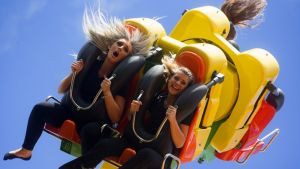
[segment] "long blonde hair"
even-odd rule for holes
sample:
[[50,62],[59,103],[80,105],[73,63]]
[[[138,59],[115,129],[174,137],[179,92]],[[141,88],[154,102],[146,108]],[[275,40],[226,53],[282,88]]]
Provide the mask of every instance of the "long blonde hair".
[[90,9],[90,10],[85,9],[83,17],[83,29],[88,38],[100,49],[103,51],[107,51],[108,47],[112,45],[115,42],[120,39],[126,39],[131,43],[132,47],[132,53],[137,54],[146,55],[148,52],[151,45],[149,35],[145,35],[137,29],[130,32],[129,31],[121,20],[115,17],[106,18],[99,8],[94,11]]

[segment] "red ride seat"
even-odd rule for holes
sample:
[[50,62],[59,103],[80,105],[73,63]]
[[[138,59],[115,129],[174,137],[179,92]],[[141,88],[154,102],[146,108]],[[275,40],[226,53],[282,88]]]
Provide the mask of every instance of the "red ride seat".
[[240,161],[250,154],[255,154],[259,152],[263,147],[264,146],[264,142],[259,140],[258,137],[273,118],[275,114],[276,110],[275,108],[264,100],[262,103],[260,108],[256,115],[251,123],[247,132],[242,139],[239,145],[241,145],[240,146],[231,150],[221,153],[216,152],[216,157],[223,160],[230,161]]
[[48,124],[45,125],[44,130],[48,133],[57,137],[61,139],[66,139],[72,142],[80,144],[80,139],[78,133],[76,131],[76,126],[74,122],[70,120],[66,120],[60,128],[53,127],[52,125]]

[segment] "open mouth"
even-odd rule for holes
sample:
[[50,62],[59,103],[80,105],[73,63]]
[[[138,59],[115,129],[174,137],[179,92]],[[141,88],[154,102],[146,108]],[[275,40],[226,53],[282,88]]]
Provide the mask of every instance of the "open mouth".
[[114,57],[118,57],[118,54],[120,54],[116,51],[115,51],[112,53]]

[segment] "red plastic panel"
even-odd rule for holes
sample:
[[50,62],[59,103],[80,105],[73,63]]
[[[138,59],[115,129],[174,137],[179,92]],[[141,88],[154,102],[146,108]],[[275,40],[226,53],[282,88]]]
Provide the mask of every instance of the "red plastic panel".
[[176,61],[177,63],[190,69],[193,73],[195,77],[196,82],[199,83],[203,82],[205,77],[205,64],[204,60],[200,56],[193,52],[189,51],[185,51],[180,54],[180,55],[176,57]]
[[124,164],[125,163],[129,160],[134,156],[136,155],[136,151],[130,148],[126,148],[122,153],[118,160],[118,161],[120,164]]
[[[254,143],[254,144],[248,147],[243,149],[239,149],[235,148],[226,152],[220,153],[216,153],[215,156],[220,159],[222,160],[229,161],[234,161],[238,160],[240,161],[246,158],[250,154],[256,143]],[[264,142],[261,142],[257,144],[251,155],[256,154],[261,150],[264,144]]]
[[196,139],[194,133],[194,129],[200,114],[200,109],[198,106],[197,109],[192,121],[192,122],[189,127],[189,131],[187,136],[186,139],[185,143],[182,149],[181,149],[179,157],[182,163],[188,162],[192,161],[192,159],[194,155],[196,148]]
[[249,129],[241,141],[242,147],[243,148],[247,147],[255,143],[259,136],[265,128],[273,118],[275,114],[276,110],[274,107],[269,104],[264,100],[262,103],[260,108],[250,125],[249,128]]
[[60,128],[53,127],[52,125],[48,124],[46,124],[44,130],[45,130],[49,133],[57,137],[66,139],[76,143],[79,143],[80,145],[80,139],[78,134],[76,130],[76,126],[74,122],[70,120],[66,120],[62,125]]
[[[240,143],[241,147],[237,148],[221,153],[216,152],[215,156],[220,159],[228,161],[237,160],[244,158],[253,148],[255,144],[259,141],[258,137],[273,118],[275,114],[276,111],[274,107],[269,104],[264,100],[261,105],[261,106],[256,115],[253,119],[250,125],[248,130],[242,139]],[[262,142],[257,144],[257,146],[252,154],[258,153],[261,148],[262,148],[264,143]]]

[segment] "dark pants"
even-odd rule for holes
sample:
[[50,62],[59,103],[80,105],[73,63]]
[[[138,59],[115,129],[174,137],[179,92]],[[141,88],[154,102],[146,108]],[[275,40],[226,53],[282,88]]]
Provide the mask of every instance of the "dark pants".
[[87,168],[91,168],[94,167],[99,163],[106,157],[111,156],[117,156],[121,154],[122,152],[127,146],[128,145],[125,139],[113,138],[104,138],[99,140],[97,144],[91,149],[83,155],[65,164],[58,169],[82,169],[83,166]]
[[58,169],[82,169],[82,167],[90,168],[94,167],[99,163],[106,157],[111,156],[120,156],[125,148],[132,148],[136,150],[137,154],[120,168],[123,169],[159,169],[163,160],[163,156],[153,149],[146,146],[141,145],[136,142],[131,142],[127,139],[125,134],[122,138],[98,138],[101,128],[98,124],[94,123],[90,123],[83,128],[81,132],[82,144],[83,155],[63,165]]
[[49,123],[55,127],[60,127],[63,123],[64,121],[68,119],[72,119],[72,118],[71,114],[66,111],[64,107],[60,105],[61,104],[43,102],[36,105],[35,105],[30,114],[27,126],[25,138],[22,147],[29,150],[33,150],[34,147],[42,133],[45,123]]
[[[104,121],[105,120],[101,121],[96,114],[100,112],[79,112],[71,108],[67,108],[61,104],[53,103],[42,102],[34,106],[29,117],[25,138],[22,147],[29,150],[33,150],[34,147],[42,133],[45,123],[50,124],[55,127],[60,127],[65,120],[69,119],[74,121],[76,125],[76,129],[79,134],[81,131],[86,125],[90,123],[94,123],[100,126],[104,125]],[[83,145],[93,145],[97,142],[93,143],[87,143]],[[101,135],[97,135],[93,134],[98,138],[101,138]],[[84,138],[82,142],[85,142]],[[90,147],[84,148],[89,149]]]
[[82,155],[85,155],[88,151],[92,149],[100,139],[104,137],[101,132],[101,124],[97,123],[89,123],[82,127],[82,128],[80,132],[81,143],[81,147]]

